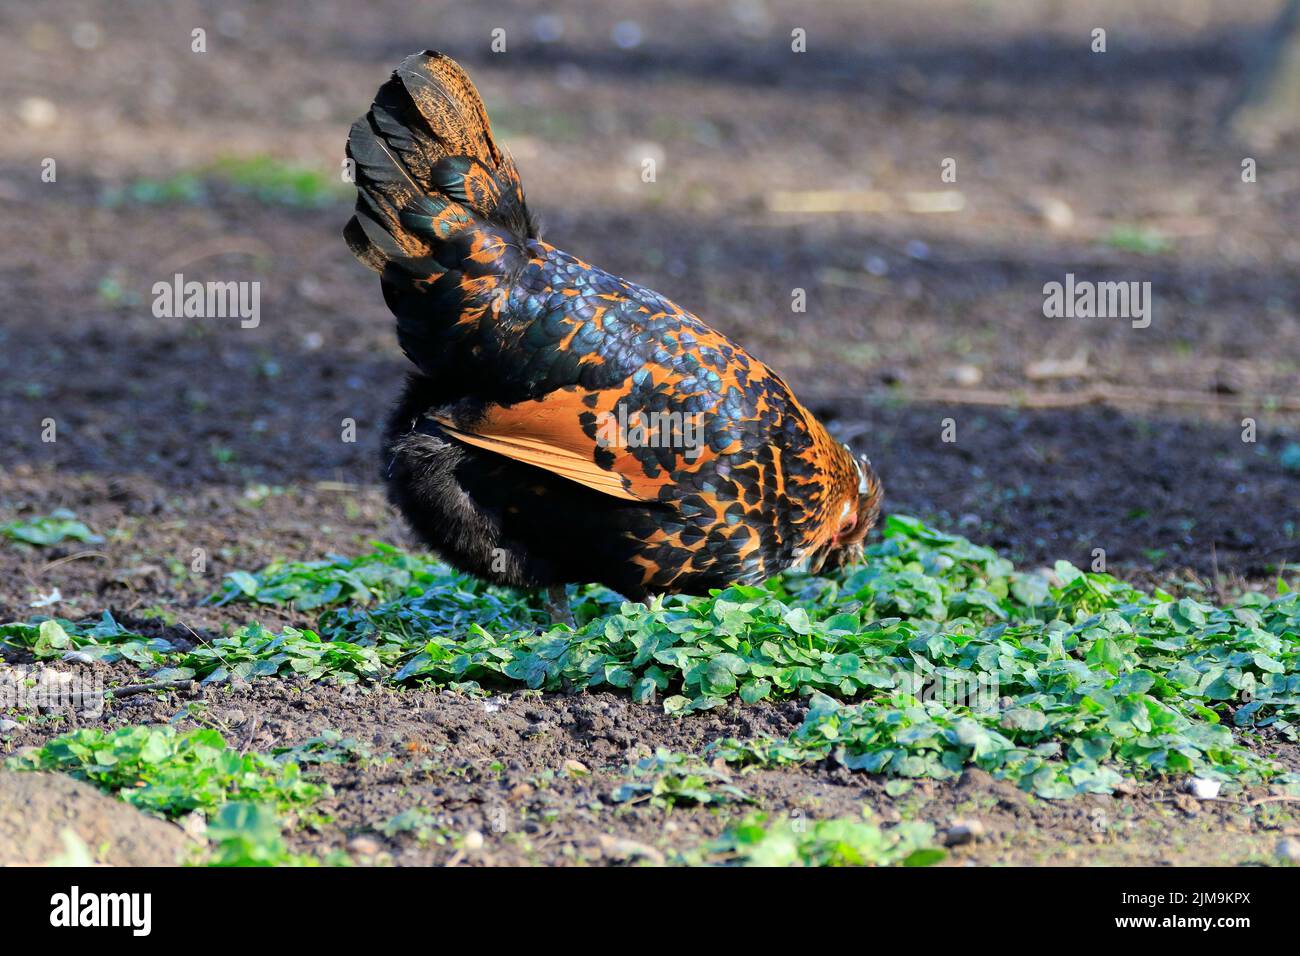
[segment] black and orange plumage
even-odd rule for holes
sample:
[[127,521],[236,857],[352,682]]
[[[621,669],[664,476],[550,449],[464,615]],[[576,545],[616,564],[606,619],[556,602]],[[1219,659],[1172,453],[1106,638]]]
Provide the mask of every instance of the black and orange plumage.
[[513,161],[495,143],[481,99],[463,70],[449,57],[429,51],[406,59],[379,91],[370,112],[353,126],[348,141],[358,192],[356,213],[344,232],[354,255],[381,275],[385,300],[397,319],[398,342],[416,367],[386,431],[385,469],[390,495],[424,542],[460,569],[503,584],[550,588],[572,582],[600,582],[632,598],[662,592],[700,593],[734,583],[756,583],[797,563],[815,568],[860,557],[863,539],[878,516],[881,488],[869,463],[835,441],[774,372],[702,321],[651,290],[607,273],[540,240]]

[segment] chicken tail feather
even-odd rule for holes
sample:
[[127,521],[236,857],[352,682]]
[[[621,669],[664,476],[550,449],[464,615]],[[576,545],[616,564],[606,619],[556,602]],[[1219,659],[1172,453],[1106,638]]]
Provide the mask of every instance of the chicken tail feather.
[[459,270],[464,260],[483,248],[537,236],[537,229],[525,203],[522,186],[512,158],[496,144],[483,102],[463,69],[452,59],[432,50],[407,57],[377,94],[369,112],[352,126],[347,144],[358,192],[355,213],[343,231],[349,247],[360,261],[377,272],[408,279],[415,272],[412,260],[419,261],[423,281],[431,281],[448,271]]

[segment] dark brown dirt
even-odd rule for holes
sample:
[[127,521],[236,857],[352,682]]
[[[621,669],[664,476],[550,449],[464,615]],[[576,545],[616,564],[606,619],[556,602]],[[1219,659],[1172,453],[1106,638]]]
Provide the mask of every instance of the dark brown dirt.
[[[810,820],[866,814],[881,824],[918,820],[933,823],[942,833],[955,824],[979,821],[985,832],[979,841],[953,848],[949,863],[1071,864],[1230,864],[1271,861],[1278,840],[1300,827],[1289,803],[1248,804],[1264,792],[1211,801],[1196,801],[1172,786],[1149,785],[1113,796],[1088,796],[1060,802],[1042,801],[973,768],[954,782],[917,781],[905,795],[889,796],[883,779],[827,765],[732,773],[732,782],[753,799],[753,805],[668,809],[615,802],[612,794],[629,778],[629,764],[661,747],[695,753],[716,739],[787,733],[800,719],[799,703],[739,706],[681,721],[608,692],[562,697],[514,691],[486,698],[384,687],[341,689],[281,680],[130,699],[110,706],[104,726],[170,722],[182,729],[204,725],[222,731],[230,741],[255,749],[291,746],[333,729],[365,751],[348,762],[314,768],[334,786],[334,796],[317,803],[292,842],[298,851],[343,851],[360,863],[411,865],[492,865],[657,862],[712,838],[753,809]],[[7,749],[35,745],[66,725],[57,720],[21,728],[6,738]],[[425,815],[413,831],[383,832],[392,817],[416,809]]]
[[[768,360],[883,473],[891,509],[918,514],[1035,566],[1062,558],[1087,566],[1101,547],[1111,571],[1143,583],[1198,581],[1221,595],[1300,563],[1300,475],[1281,466],[1282,450],[1300,439],[1300,244],[1294,229],[1300,179],[1286,145],[1259,155],[1259,182],[1240,183],[1242,148],[1223,139],[1214,120],[1240,84],[1253,30],[1271,18],[1274,3],[1172,0],[1157,11],[1124,2],[971,5],[951,0],[843,4],[565,3],[561,39],[543,44],[529,5],[313,4],[309,25],[287,7],[125,7],[56,0],[0,10],[0,108],[14,133],[0,141],[0,196],[9,238],[0,249],[0,521],[68,506],[107,539],[102,544],[0,549],[0,619],[20,619],[57,586],[66,617],[112,609],[124,622],[181,638],[247,622],[249,611],[200,605],[226,571],[405,539],[376,486],[376,435],[405,368],[374,280],[351,260],[339,236],[348,203],[294,209],[219,187],[200,204],[106,204],[109,189],[198,169],[218,156],[265,154],[336,177],[345,130],[398,57],[422,45],[446,49],[472,70],[555,243],[673,296]],[[625,855],[609,834],[663,849],[693,846],[742,811],[615,809],[608,801],[629,756],[659,746],[696,750],[719,735],[776,732],[798,718],[798,704],[745,708],[679,721],[611,695],[498,697],[499,711],[454,695],[384,688],[352,691],[278,683],[127,700],[108,710],[108,723],[167,720],[196,699],[205,705],[180,722],[214,721],[266,748],[337,728],[392,759],[324,771],[337,787],[328,822],[298,835],[299,849],[353,848],[353,856],[417,863],[449,861],[468,830],[486,837],[465,862],[573,862]],[[869,807],[883,820],[980,817],[991,838],[954,856],[979,862],[1239,862],[1266,856],[1281,829],[1296,826],[1283,805],[1193,804],[1165,789],[1057,804],[1038,802],[978,776],[889,799],[878,781],[819,766],[738,778],[765,810],[830,816]],[[1153,282],[1153,325],[1042,316],[1042,285],[1066,275]],[[179,270],[191,278],[262,282],[262,321],[155,319],[150,287]],[[879,212],[781,213],[776,190],[868,191],[885,199]],[[376,835],[373,826],[417,804],[430,810],[450,842]],[[907,195],[957,188],[966,202],[958,213],[917,213]],[[1140,255],[1107,239],[1129,225],[1161,233],[1168,248]],[[0,737],[6,753],[66,728],[54,718]],[[621,51],[608,38],[619,20],[639,22],[643,43]],[[1110,53],[1089,55],[1085,39],[1099,22],[1109,28]],[[637,178],[645,155],[663,156],[656,185]],[[788,54],[792,27],[808,29],[809,54]],[[209,52],[190,53],[190,29],[206,23]],[[490,29],[507,29],[508,53],[488,53]],[[1100,403],[1044,409],[1025,405],[1084,397]],[[958,183],[939,182],[939,163],[958,159]],[[39,181],[42,158],[58,159],[57,183]],[[808,312],[791,312],[792,290],[807,290]],[[311,621],[259,609],[266,624]],[[357,442],[340,441],[343,418],[357,421]],[[1258,422],[1258,441],[1241,441],[1245,417]],[[58,441],[42,441],[44,419],[57,421]],[[591,775],[567,776],[565,760],[585,763]]]

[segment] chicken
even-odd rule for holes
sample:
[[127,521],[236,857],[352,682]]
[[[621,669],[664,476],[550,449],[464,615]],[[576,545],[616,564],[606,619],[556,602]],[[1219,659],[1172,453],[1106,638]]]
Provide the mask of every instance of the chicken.
[[561,615],[566,583],[599,582],[635,600],[657,593],[701,594],[736,583],[755,584],[792,565],[814,570],[860,560],[864,538],[878,517],[882,488],[870,464],[833,438],[771,369],[690,313],[651,290],[609,274],[541,240],[514,163],[494,140],[484,106],[465,72],[451,58],[430,51],[407,58],[380,89],[369,112],[352,126],[347,145],[359,198],[344,236],[357,259],[378,273],[403,351],[415,367],[385,431],[383,464],[390,497],[425,543],[457,568],[500,584],[547,590]]

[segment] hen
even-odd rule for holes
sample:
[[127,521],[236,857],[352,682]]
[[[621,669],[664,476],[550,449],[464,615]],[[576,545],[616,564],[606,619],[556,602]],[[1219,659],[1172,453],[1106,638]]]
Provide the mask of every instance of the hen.
[[794,565],[816,569],[861,558],[863,540],[877,518],[882,489],[868,461],[833,439],[774,372],[727,338],[656,292],[611,275],[540,240],[512,159],[495,143],[483,104],[465,72],[450,58],[429,50],[406,59],[379,91],[369,112],[352,126],[347,144],[359,197],[344,236],[357,259],[381,274],[385,301],[396,317],[399,344],[416,367],[389,422],[383,445],[389,495],[427,545],[464,571],[506,585],[549,588],[553,608],[562,607],[565,583],[599,582],[634,599],[662,592],[702,593],[734,583],[755,583]]

